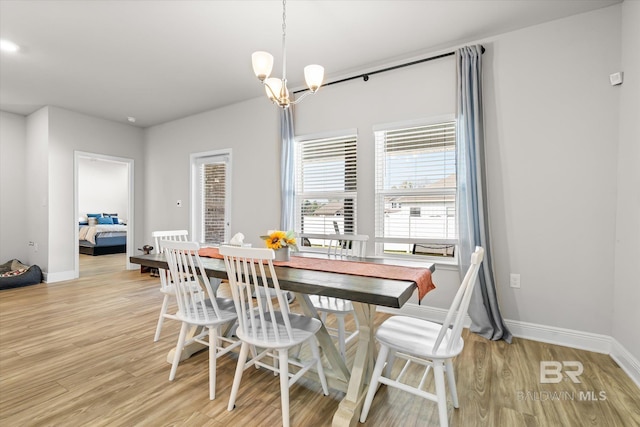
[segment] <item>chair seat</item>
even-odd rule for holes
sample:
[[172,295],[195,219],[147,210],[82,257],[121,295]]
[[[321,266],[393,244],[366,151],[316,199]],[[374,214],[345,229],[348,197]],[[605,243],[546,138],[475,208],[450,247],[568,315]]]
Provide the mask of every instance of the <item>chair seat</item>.
[[310,295],[309,297],[314,307],[319,310],[325,311],[329,313],[349,313],[353,311],[353,306],[351,301],[343,299],[332,297],[327,297],[315,295]]
[[[189,324],[202,326],[207,325],[223,323],[237,319],[234,303],[232,299],[224,298],[216,298],[216,302],[218,306],[220,314],[220,317],[218,318],[210,301],[206,300],[206,310],[208,315],[211,320],[209,321],[194,321],[192,316],[185,316],[182,312],[178,311],[176,314],[176,318]],[[204,315],[204,309],[198,306],[198,312],[201,316]]]
[[[236,331],[237,336],[243,341],[256,346],[274,348],[274,349],[292,347],[301,343],[307,340],[314,335],[320,328],[322,323],[317,319],[293,313],[288,313],[292,331],[293,339],[289,340],[281,312],[275,312],[275,320],[279,327],[277,333],[273,328],[272,318],[270,313],[265,313],[265,328],[263,328],[258,315],[253,318],[256,319],[255,328],[247,321],[247,333],[238,328]],[[278,334],[280,344],[276,344],[276,333]],[[263,338],[263,332],[266,328],[266,342]]]
[[433,354],[433,347],[437,337],[442,327],[440,324],[416,318],[404,316],[394,316],[384,321],[377,330],[376,335],[376,339],[380,342],[400,352],[415,356],[431,359],[444,359],[453,357],[457,355],[462,351],[464,344],[463,339],[459,338],[452,348],[451,352],[446,351],[449,343],[450,333],[446,334],[436,354]]

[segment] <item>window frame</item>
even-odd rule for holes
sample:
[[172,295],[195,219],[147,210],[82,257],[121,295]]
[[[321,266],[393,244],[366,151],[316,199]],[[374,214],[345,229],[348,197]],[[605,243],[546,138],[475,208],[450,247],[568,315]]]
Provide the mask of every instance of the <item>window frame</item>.
[[[373,126],[374,152],[374,212],[375,256],[387,258],[405,258],[425,260],[442,264],[458,264],[458,239],[437,238],[389,237],[379,237],[385,232],[380,229],[385,226],[384,218],[380,216],[384,214],[384,199],[390,195],[406,196],[416,194],[425,195],[429,193],[454,196],[454,206],[457,206],[457,188],[436,190],[404,189],[385,190],[381,188],[381,180],[384,180],[384,172],[379,170],[380,164],[377,133],[381,132],[398,131],[418,127],[428,126],[453,122],[456,133],[456,139],[454,147],[454,153],[457,146],[457,122],[455,114],[449,114],[429,117],[425,119],[397,122]],[[412,250],[405,253],[384,253],[384,243],[398,243],[411,245],[422,244],[434,244],[455,245],[453,256],[421,255],[413,254]],[[457,229],[458,220],[456,211],[454,225]],[[421,209],[421,215],[425,215],[425,211]],[[454,163],[457,164],[457,157]]]
[[[358,189],[358,145],[359,141],[357,129],[347,129],[339,131],[296,136],[294,140],[294,193],[295,215],[294,230],[300,234],[325,234],[313,231],[303,230],[302,212],[303,208],[302,204],[303,200],[324,199],[330,200],[333,199],[352,200],[353,207],[352,209],[353,215],[349,222],[348,233],[352,234],[356,234],[358,229],[357,219]],[[345,180],[345,187],[354,187],[348,190],[340,191],[331,190],[303,192],[301,191],[303,167],[301,160],[303,144],[315,141],[330,140],[333,139],[343,139],[347,141],[353,140],[355,147],[353,152],[354,166],[354,175],[353,179],[349,181]],[[335,228],[326,234],[337,234]],[[315,251],[310,247],[305,247],[304,250]],[[346,226],[343,221],[343,234]]]

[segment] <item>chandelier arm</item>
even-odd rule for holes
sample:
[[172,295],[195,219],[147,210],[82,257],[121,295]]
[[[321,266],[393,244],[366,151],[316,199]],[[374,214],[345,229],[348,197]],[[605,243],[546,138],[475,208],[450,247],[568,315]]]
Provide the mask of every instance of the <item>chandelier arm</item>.
[[315,92],[307,91],[306,91],[299,97],[294,100],[296,101],[290,101],[290,104],[294,104],[293,105],[297,104],[301,101],[307,96],[314,93]]
[[264,81],[263,80],[263,85],[266,86],[266,87],[273,97],[274,99],[278,99],[280,97],[275,94],[270,86]]

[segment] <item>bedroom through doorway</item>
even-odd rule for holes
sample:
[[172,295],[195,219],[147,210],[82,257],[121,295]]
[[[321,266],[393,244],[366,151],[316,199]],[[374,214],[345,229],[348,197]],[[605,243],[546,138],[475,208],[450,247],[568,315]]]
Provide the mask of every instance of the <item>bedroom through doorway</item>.
[[132,250],[133,239],[133,160],[92,153],[75,152],[75,195],[74,210],[77,223],[76,254],[76,277],[82,277],[125,270],[129,267],[128,256],[136,252]]

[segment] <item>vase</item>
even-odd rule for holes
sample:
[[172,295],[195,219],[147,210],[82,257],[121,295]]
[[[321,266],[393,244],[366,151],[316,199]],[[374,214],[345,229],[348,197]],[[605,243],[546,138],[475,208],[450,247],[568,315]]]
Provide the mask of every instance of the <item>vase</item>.
[[288,247],[284,247],[279,249],[275,250],[275,256],[274,260],[277,261],[289,261],[290,259],[290,248]]

